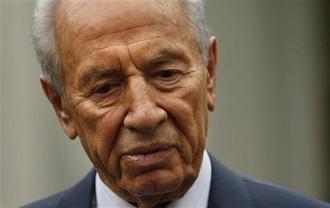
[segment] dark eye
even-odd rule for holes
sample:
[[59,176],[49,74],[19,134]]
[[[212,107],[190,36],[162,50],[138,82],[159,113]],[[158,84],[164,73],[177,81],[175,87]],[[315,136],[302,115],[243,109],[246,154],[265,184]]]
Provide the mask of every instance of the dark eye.
[[158,77],[159,76],[163,78],[170,78],[176,75],[177,72],[175,71],[165,70],[167,71],[162,71],[158,73]]
[[173,81],[177,79],[179,77],[180,73],[178,70],[164,70],[157,72],[154,76],[160,80],[165,81]]
[[184,75],[182,71],[180,70],[166,69],[168,70],[162,70],[158,71],[153,74],[152,79],[153,83],[158,87],[165,89],[171,89],[176,86],[179,83],[183,76]]
[[115,86],[111,84],[104,84],[95,88],[94,93],[99,94],[106,94],[113,90],[113,89]]

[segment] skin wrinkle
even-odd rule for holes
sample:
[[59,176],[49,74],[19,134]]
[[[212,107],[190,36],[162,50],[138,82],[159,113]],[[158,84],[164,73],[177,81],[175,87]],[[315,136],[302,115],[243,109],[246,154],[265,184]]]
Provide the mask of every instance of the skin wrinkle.
[[[128,48],[129,51],[129,47],[133,46],[137,44],[142,43],[146,41],[154,40],[154,39],[154,38],[153,38],[150,39],[142,41],[140,41],[129,44],[127,48]],[[117,46],[110,46],[108,47],[103,47],[106,48],[110,48],[115,47]],[[99,49],[97,49],[93,50],[93,52],[91,54],[95,52],[95,53],[99,51],[96,51]],[[158,39],[160,38],[155,38],[155,39]],[[122,46],[120,45],[119,45],[118,46]],[[102,47],[101,49],[103,49]],[[87,54],[86,56],[88,56]],[[78,67],[79,69],[79,66]]]
[[[163,24],[151,23],[153,24],[147,24],[139,26],[135,26],[129,27],[121,30],[110,32],[112,33],[102,34],[100,35],[95,37],[92,41],[98,41],[103,37],[109,36],[111,35],[115,35],[117,34],[130,32],[135,30],[140,29],[142,30],[142,28],[149,27],[149,28],[153,26],[158,26],[169,27],[169,25]],[[130,42],[127,43],[130,44]],[[80,32],[79,34],[81,34]]]
[[135,68],[139,70],[139,68],[135,62],[133,57],[131,53],[129,45],[127,45],[127,50],[129,58],[132,62],[132,64]]
[[[175,51],[171,51],[171,48],[166,48],[161,51],[157,51],[156,53],[152,53],[152,55],[146,59],[149,59],[140,67],[143,69],[153,67],[157,64],[164,62],[168,62],[172,61],[183,62],[183,63],[187,69],[188,67],[189,69],[191,60],[181,52],[184,49],[179,48]],[[130,45],[129,44],[128,49],[133,46],[134,45]],[[134,57],[131,56],[133,61],[134,61]],[[158,54],[158,55],[156,54],[157,52]]]
[[[109,170],[112,174],[113,172],[114,171],[110,171],[112,170],[107,168],[108,163],[106,163],[102,162],[102,161],[96,153],[95,156],[97,156],[99,163],[103,165],[102,166],[104,169]],[[120,179],[120,171],[118,174],[114,173],[113,176],[119,179]],[[119,129],[118,130],[115,134],[114,132],[113,138],[117,138],[117,136]],[[109,139],[110,142],[111,140],[114,144],[116,141],[115,139]],[[105,118],[105,116],[100,116],[97,118],[101,119]],[[104,112],[104,114],[108,114],[111,112]],[[110,147],[114,145],[111,145],[109,144]],[[111,153],[111,151],[108,152]],[[119,169],[118,169],[119,171],[121,170]],[[95,167],[97,167],[96,165]]]
[[[126,47],[126,45],[129,47],[131,47],[137,44],[139,44],[149,41],[156,40],[160,40],[161,38],[161,36],[157,36],[157,37],[145,39],[145,40],[130,42],[126,43],[126,44],[110,45],[111,46],[107,45],[107,46],[103,48],[102,46],[100,49],[100,50],[105,49],[109,49],[122,46]],[[98,49],[99,48],[97,48],[93,49],[90,53],[89,51],[88,54],[96,53]],[[86,56],[88,56],[87,54]]]
[[[142,40],[140,41],[125,41],[125,43],[119,44],[115,44],[111,45],[107,44],[106,46],[97,48],[94,48],[86,51],[87,54],[90,54],[100,49],[101,50],[107,48],[120,46],[124,46],[126,44],[132,45],[136,43],[148,41],[149,40]],[[99,37],[95,37],[97,38],[90,41],[85,42],[92,45],[93,45],[92,43],[94,42],[101,41],[99,40],[103,38],[105,39],[109,36],[110,36],[114,35],[118,33],[122,33],[126,30],[122,29],[124,30],[116,32],[105,34],[99,35]],[[137,27],[129,29],[130,30],[134,30],[140,28],[146,27],[149,25],[144,25],[146,26]],[[155,37],[148,39],[150,40],[157,39],[161,38],[161,36],[155,36]],[[75,37],[74,39],[70,40],[70,42],[72,42],[79,37]],[[155,26],[160,24],[149,24]],[[81,34],[82,33],[78,33],[78,36]]]
[[[158,44],[154,44],[151,48],[147,48],[147,53],[142,56],[142,59],[146,59],[147,60],[146,62],[137,64],[138,60],[134,60],[139,58],[134,58],[132,57],[135,64],[141,67],[141,69],[146,69],[149,67],[156,67],[158,66],[153,66],[151,63],[158,59],[160,57],[174,57],[170,59],[175,59],[179,62],[182,62],[183,66],[186,69],[180,72],[185,73],[187,73],[186,68],[190,68],[192,59],[186,56],[185,55],[183,51],[186,50],[182,47],[177,45],[173,49],[172,46],[166,46],[164,49],[160,50],[155,50],[154,52],[154,47],[158,46]],[[135,45],[135,50],[131,44],[129,47],[130,49],[131,47],[130,52],[133,53],[134,51],[139,49],[138,45]]]
[[[109,139],[112,143],[108,145],[111,147],[117,146],[116,145],[118,141],[116,138],[120,138],[118,136],[120,133],[120,128],[118,128],[116,132],[114,134],[112,139]],[[106,160],[105,159],[106,164],[108,167],[109,168],[107,168],[109,172],[113,172],[109,167],[111,167],[110,156],[112,153],[112,151],[110,151],[106,154],[106,158],[110,158]],[[114,174],[116,178],[121,179],[121,171],[118,167],[118,172]],[[128,110],[126,110],[125,113],[122,114],[124,115],[122,118],[118,118],[121,120],[125,119],[123,118],[128,114]],[[101,118],[106,118],[105,116]]]
[[[119,70],[115,69],[111,69],[111,68],[103,70],[101,69],[97,69],[93,68],[93,70],[86,73],[86,75],[79,77],[83,77],[79,80],[78,85],[78,89],[84,90],[84,87],[90,88],[91,83],[98,81],[96,80],[101,80],[105,78],[114,78],[118,79],[114,81],[124,80],[122,79],[124,79]],[[90,92],[86,92],[86,96],[90,97],[89,96]]]
[[[88,83],[88,79],[83,78],[86,76],[80,75],[80,77],[84,77],[80,80],[79,81],[78,85],[79,87],[77,88],[81,88],[82,84],[81,86],[81,83]],[[128,46],[127,49],[129,52],[130,58],[133,60],[134,60],[132,56],[130,54],[131,54],[129,50],[130,47],[133,46],[133,44],[132,44]],[[183,58],[182,59],[186,60],[184,59],[188,59],[185,57]],[[185,74],[188,74],[189,72],[187,73],[186,71]],[[138,43],[134,43],[134,45],[137,44]],[[143,66],[143,68],[147,68],[145,67]],[[134,67],[138,68],[137,66]],[[142,42],[144,42],[143,40]],[[112,45],[111,47],[113,47]]]
[[[87,51],[88,54],[92,54],[98,52],[99,50],[103,50],[108,48],[117,47],[124,46],[124,44],[119,44],[115,45],[107,46],[91,49],[90,51]],[[161,36],[157,36],[153,38],[151,38],[148,40],[144,40],[133,42],[128,42],[129,45],[132,45],[145,42],[146,41],[152,40],[156,40],[161,38]],[[87,54],[86,56],[88,56]]]

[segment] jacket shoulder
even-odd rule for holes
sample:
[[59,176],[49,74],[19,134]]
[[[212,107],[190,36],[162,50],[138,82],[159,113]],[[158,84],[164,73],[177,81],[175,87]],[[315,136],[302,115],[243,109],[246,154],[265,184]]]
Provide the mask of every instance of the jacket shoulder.
[[242,208],[240,207],[249,208],[330,208],[330,204],[304,196],[303,195],[282,187],[272,184],[255,180],[241,176],[232,171],[219,162],[215,157],[209,154],[211,160],[212,170],[211,188],[210,191],[208,208]]
[[62,198],[65,194],[68,191],[63,191],[56,194],[32,203],[28,204],[22,207],[25,208],[53,208],[58,207],[58,205]]
[[251,179],[243,177],[242,180],[255,204],[255,208],[285,208],[289,207],[296,208],[330,208],[330,204],[314,199],[292,191],[288,189],[272,184]]
[[77,184],[71,188],[41,200],[32,203],[27,205],[23,206],[23,208],[64,208],[75,208],[77,207],[82,208],[86,208],[93,207],[95,190],[95,170],[93,169]]

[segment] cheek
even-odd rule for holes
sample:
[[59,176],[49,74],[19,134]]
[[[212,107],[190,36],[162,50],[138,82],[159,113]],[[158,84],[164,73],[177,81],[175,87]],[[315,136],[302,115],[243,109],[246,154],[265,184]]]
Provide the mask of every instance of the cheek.
[[177,92],[163,96],[160,100],[162,101],[160,105],[164,108],[173,119],[179,131],[183,134],[183,138],[181,142],[181,150],[184,157],[187,163],[192,163],[195,158],[200,156],[203,151],[205,147],[205,138],[206,132],[207,106],[205,100],[205,96],[206,96],[204,88],[200,85],[192,85]]
[[77,111],[76,115],[79,115],[77,119],[78,133],[82,144],[93,163],[95,167],[103,172],[107,172],[115,176],[119,175],[118,171],[117,164],[115,155],[116,149],[115,151],[116,141],[117,135],[121,126],[124,115],[123,110],[119,107],[114,107],[105,109],[96,109],[90,106],[86,105],[83,107],[79,107]]

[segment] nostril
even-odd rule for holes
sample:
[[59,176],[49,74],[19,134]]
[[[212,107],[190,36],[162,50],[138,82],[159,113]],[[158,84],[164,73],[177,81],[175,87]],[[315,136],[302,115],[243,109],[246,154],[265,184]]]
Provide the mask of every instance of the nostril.
[[124,120],[124,126],[128,129],[132,131],[136,131],[142,133],[150,133],[154,131],[157,127],[167,119],[167,114],[165,110],[161,108],[155,106],[151,109],[147,111],[132,111],[127,114]]
[[129,127],[129,130],[133,132],[141,133],[146,134],[150,134],[155,131],[153,130],[157,127],[154,128],[145,126],[141,127]]

